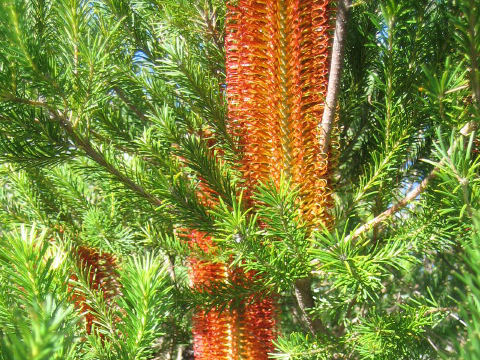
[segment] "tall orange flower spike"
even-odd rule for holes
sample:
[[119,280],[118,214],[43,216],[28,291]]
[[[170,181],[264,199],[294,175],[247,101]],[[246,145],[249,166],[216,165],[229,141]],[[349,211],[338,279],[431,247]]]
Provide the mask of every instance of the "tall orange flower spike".
[[320,153],[319,141],[322,136],[319,125],[323,112],[323,105],[328,82],[329,52],[332,31],[329,0],[232,0],[229,5],[226,28],[227,86],[228,114],[231,132],[238,141],[243,156],[240,168],[244,176],[247,195],[253,191],[258,182],[272,179],[278,184],[282,173],[299,188],[300,203],[305,220],[313,226],[329,220],[325,210],[331,205],[327,180],[327,154]]
[[[323,105],[328,83],[329,51],[332,31],[329,0],[231,0],[228,6],[226,26],[226,55],[227,93],[229,128],[237,142],[242,156],[240,167],[244,179],[246,196],[251,200],[251,195],[258,183],[272,179],[278,185],[283,173],[299,190],[300,207],[305,220],[313,227],[329,221],[326,210],[332,205],[327,181],[328,155],[320,153],[320,123],[323,112]],[[255,299],[245,307],[245,311],[240,317],[245,326],[242,335],[244,360],[266,360],[273,349],[272,342],[274,331],[274,302],[267,298],[260,301]]]
[[[305,219],[313,226],[329,220],[325,210],[331,204],[327,183],[327,154],[320,154],[319,141],[322,135],[319,131],[328,79],[328,53],[331,37],[329,0],[231,0],[228,6],[226,26],[227,82],[227,95],[230,131],[237,141],[241,154],[240,168],[245,181],[245,192],[250,202],[256,184],[272,179],[278,184],[282,173],[300,188],[300,204]],[[196,360],[267,360],[269,352],[273,350],[272,342],[275,332],[275,305],[271,297],[253,296],[235,311],[219,313],[213,310],[208,313],[199,310],[194,316],[194,351]],[[247,282],[256,274],[246,273],[239,269],[228,270],[226,265],[191,259],[191,279],[194,287],[208,291],[210,282],[228,279],[233,282]],[[203,233],[193,231],[187,236],[206,253],[214,251],[210,238]],[[202,199],[209,203],[208,191],[202,191],[208,195]]]

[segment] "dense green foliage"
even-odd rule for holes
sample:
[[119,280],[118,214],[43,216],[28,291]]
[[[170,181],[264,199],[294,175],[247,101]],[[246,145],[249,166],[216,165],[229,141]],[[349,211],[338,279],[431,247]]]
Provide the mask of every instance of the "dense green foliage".
[[[259,291],[278,295],[281,321],[274,358],[286,360],[321,359],[399,359],[480,358],[480,169],[480,140],[475,131],[480,118],[480,3],[475,0],[391,0],[355,1],[351,9],[333,153],[336,164],[332,173],[335,201],[333,229],[308,230],[299,215],[295,189],[286,180],[279,190],[267,183],[256,189],[257,207],[248,209],[239,190],[242,181],[237,171],[238,152],[226,126],[224,30],[225,6],[224,0],[1,0],[0,5],[0,337],[0,360],[81,359],[178,359],[191,357],[191,314],[196,306],[219,307],[227,311],[236,301]],[[210,233],[220,250],[210,260],[226,260],[262,275],[247,284],[216,283],[212,292],[194,293],[188,285],[188,259],[192,252],[203,257],[179,235],[184,227]],[[79,266],[75,249],[84,246],[115,255],[118,266],[112,282],[118,292],[109,300],[89,282],[90,269]],[[309,316],[321,320],[324,330],[312,335],[295,299],[294,282],[300,279],[310,279],[315,302]],[[427,184],[406,205],[359,234],[358,228],[390,208],[425,180]],[[83,296],[95,320],[93,332],[87,334],[83,312],[72,302],[72,288]],[[209,193],[217,205],[210,209],[203,200],[201,182],[214,192]]]

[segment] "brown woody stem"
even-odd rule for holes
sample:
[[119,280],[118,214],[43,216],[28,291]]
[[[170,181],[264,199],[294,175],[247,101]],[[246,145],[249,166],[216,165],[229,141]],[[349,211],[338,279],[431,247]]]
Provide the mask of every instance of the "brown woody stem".
[[298,304],[301,311],[302,317],[309,329],[312,334],[315,335],[319,333],[327,334],[327,330],[322,321],[317,318],[313,319],[308,313],[308,309],[314,308],[314,300],[311,288],[312,282],[312,278],[305,278],[296,280],[295,285],[295,293]]
[[327,92],[321,126],[321,132],[320,149],[323,154],[327,154],[329,149],[331,134],[335,117],[337,103],[340,86],[341,75],[343,66],[344,52],[347,29],[348,10],[351,6],[351,0],[339,0],[337,9],[335,30],[332,51]]

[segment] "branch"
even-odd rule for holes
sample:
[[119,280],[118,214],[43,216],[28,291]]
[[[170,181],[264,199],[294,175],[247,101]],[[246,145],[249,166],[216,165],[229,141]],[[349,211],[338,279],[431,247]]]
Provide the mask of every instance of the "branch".
[[127,105],[129,109],[135,113],[139,119],[140,119],[145,123],[149,123],[150,121],[149,120],[143,112],[139,110],[136,106],[127,99],[127,97],[123,91],[118,87],[113,87],[114,90],[117,94],[120,99]]
[[149,193],[140,185],[134,182],[110,163],[107,160],[99,151],[95,149],[89,141],[77,134],[69,121],[55,111],[49,110],[50,114],[59,122],[76,145],[84,151],[88,157],[107,170],[107,171],[128,188],[147,200],[152,204],[156,206],[160,206],[164,203],[160,199]]
[[405,207],[409,203],[424,191],[427,187],[429,183],[436,175],[439,169],[438,167],[435,167],[429,174],[416,188],[411,191],[402,199],[397,203],[392,206],[371,220],[361,226],[354,231],[353,234],[349,234],[344,240],[346,242],[353,239],[357,238],[365,232],[370,230],[374,227]]
[[329,79],[321,126],[321,132],[320,149],[322,154],[327,154],[329,149],[337,101],[339,92],[341,76],[343,65],[344,52],[347,30],[347,19],[348,11],[351,6],[351,0],[339,0],[338,3],[336,18],[336,22],[329,75]]
[[[370,230],[377,225],[390,217],[410,203],[410,202],[418,197],[427,187],[430,181],[435,178],[444,162],[444,160],[442,160],[439,165],[434,168],[429,174],[416,188],[411,191],[401,200],[377,216],[358,228],[352,233],[345,237],[344,241],[347,242],[357,238],[364,233]],[[461,136],[465,137],[467,136],[476,129],[476,124],[472,121],[464,126],[460,131]],[[447,153],[450,155],[453,151],[456,145],[456,140],[449,148]]]
[[224,52],[224,42],[221,38],[221,32],[217,28],[215,24],[216,16],[215,10],[213,8],[212,3],[210,3],[209,8],[202,11],[198,5],[196,8],[199,13],[201,18],[206,26],[207,30],[219,51]]
[[319,318],[313,319],[311,317],[308,313],[308,309],[314,308],[314,300],[311,288],[312,282],[311,278],[297,279],[294,286],[296,299],[301,311],[303,319],[307,325],[310,331],[314,336],[319,332],[327,335],[327,330],[324,324]]
[[135,193],[148,200],[153,206],[160,206],[164,203],[160,199],[149,193],[140,185],[136,183],[122,173],[110,163],[107,160],[99,151],[95,149],[89,141],[76,133],[71,123],[60,113],[45,102],[41,101],[37,101],[9,96],[6,96],[2,99],[17,103],[46,109],[50,115],[62,126],[76,146],[83,150],[86,154],[90,158],[105,169],[118,180]]

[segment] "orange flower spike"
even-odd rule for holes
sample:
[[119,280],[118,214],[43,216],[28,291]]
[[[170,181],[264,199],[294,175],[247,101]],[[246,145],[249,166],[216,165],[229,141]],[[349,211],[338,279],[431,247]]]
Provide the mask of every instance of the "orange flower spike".
[[[329,204],[326,176],[327,169],[326,154],[320,154],[318,144],[319,137],[318,124],[322,114],[323,99],[326,91],[328,67],[327,54],[330,39],[329,28],[328,0],[236,0],[228,5],[225,46],[226,50],[227,98],[229,113],[229,130],[237,142],[242,158],[240,166],[245,182],[245,195],[250,202],[252,193],[259,181],[266,181],[272,178],[278,184],[282,172],[288,176],[294,184],[300,186],[301,207],[306,219],[313,225],[319,221],[327,222],[324,210]],[[194,316],[194,347],[196,360],[210,359],[214,360],[233,359],[260,360],[267,359],[272,347],[275,329],[274,301],[269,297],[251,300],[241,309],[235,312],[198,311]],[[191,258],[191,278],[193,285],[201,291],[208,291],[208,285],[213,281],[222,281],[228,276],[234,281],[249,278],[256,275],[235,270],[229,275],[225,264],[211,263]],[[210,238],[202,233],[192,230],[188,236],[198,248],[207,253],[215,250]],[[207,206],[212,204],[211,191],[201,183],[201,199]]]
[[[276,321],[277,315],[275,312],[276,307],[274,298],[265,294],[256,294],[238,304],[236,308],[231,310],[231,320],[233,337],[232,350],[232,360],[268,360],[268,354],[274,350],[273,343],[276,333]],[[254,280],[258,279],[258,275],[252,271],[245,272],[242,268],[229,269],[228,274],[230,281],[238,287],[249,287]]]
[[[198,307],[194,312],[192,322],[192,328],[194,344],[194,355],[196,360],[221,360],[236,359],[232,329],[233,325],[232,315],[227,311],[220,312],[214,309],[206,311]],[[201,260],[207,255],[214,255],[217,248],[208,235],[200,231],[189,229],[178,229],[178,234],[188,240],[189,244],[195,255],[190,257],[189,264],[191,288],[199,292],[209,292],[212,284],[225,281],[227,272],[226,264]],[[214,207],[218,202],[218,194],[207,185],[203,178],[199,177],[196,195],[201,203],[207,207]],[[214,146],[214,140],[209,132],[202,132],[198,135],[210,142],[210,146]]]
[[306,220],[313,226],[329,221],[325,210],[331,206],[327,178],[327,154],[319,154],[319,128],[328,81],[329,57],[328,51],[331,39],[329,0],[237,0],[228,5],[226,46],[227,60],[227,95],[231,135],[237,138],[242,157],[240,168],[245,179],[246,196],[250,196],[258,181],[267,181],[271,178],[278,184],[282,172],[300,189],[301,208]]
[[255,298],[252,303],[246,306],[245,311],[243,315],[243,319],[245,323],[245,328],[243,332],[245,339],[243,349],[244,357],[241,359],[256,360],[265,360],[269,359],[268,354],[274,351],[273,343],[276,323],[275,304],[274,300],[270,297],[267,297],[260,300]]
[[[112,254],[106,253],[100,253],[97,249],[84,246],[80,246],[74,250],[77,260],[78,266],[82,269],[88,271],[88,283],[92,290],[97,291],[102,291],[104,299],[108,302],[113,299],[118,290],[118,285],[116,277],[116,259]],[[87,303],[83,294],[82,294],[72,286],[73,294],[71,299],[77,309],[85,313],[86,330],[87,334],[91,334],[92,328],[95,318],[91,312],[91,308]],[[73,275],[69,277],[73,280],[78,280],[77,276]]]
[[[320,153],[319,142],[321,135],[319,129],[327,87],[329,66],[328,55],[331,39],[329,0],[235,0],[228,5],[226,28],[226,54],[227,96],[230,133],[237,141],[242,156],[239,168],[243,175],[245,195],[250,202],[252,193],[259,182],[265,182],[271,179],[278,185],[283,172],[299,190],[300,205],[305,219],[312,227],[329,221],[326,211],[331,205],[328,183],[328,155]],[[239,316],[243,359],[251,360],[268,359],[267,353],[272,351],[275,324],[274,303],[271,298],[253,300]]]
[[[227,311],[220,312],[214,309],[207,312],[198,308],[193,315],[193,327],[194,355],[196,360],[226,360],[237,358],[232,356],[236,353],[233,348],[232,315]],[[190,279],[194,290],[201,291],[210,291],[209,286],[213,283],[225,280],[227,273],[227,268],[225,264],[221,263],[213,263],[195,258],[190,258]],[[187,236],[192,243],[192,246],[196,246],[199,250],[208,253],[215,250],[210,237],[199,231],[191,231]]]

